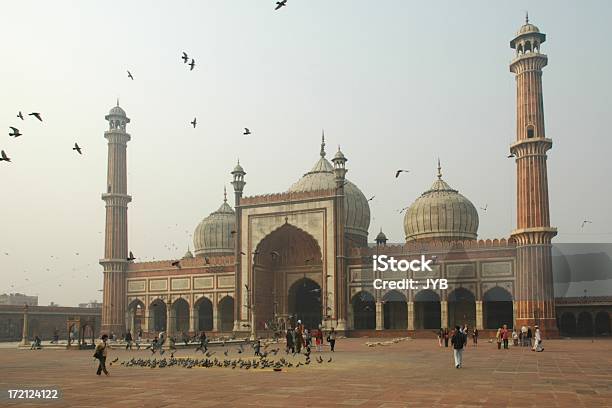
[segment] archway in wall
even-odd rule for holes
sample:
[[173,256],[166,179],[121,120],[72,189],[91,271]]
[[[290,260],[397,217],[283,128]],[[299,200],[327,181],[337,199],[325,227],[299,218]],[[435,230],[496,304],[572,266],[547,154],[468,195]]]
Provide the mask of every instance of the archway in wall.
[[476,319],[476,300],[474,294],[466,288],[458,287],[448,294],[448,327],[452,328],[458,325],[462,327],[468,324],[468,329],[472,329],[475,327]]
[[513,326],[513,305],[512,296],[508,291],[501,287],[494,287],[485,292],[483,299],[483,321],[486,329],[497,329],[501,327],[505,324],[511,329]]
[[156,299],[150,306],[150,318],[149,331],[157,332],[166,331],[167,307],[165,302],[160,299]]
[[303,278],[294,283],[290,288],[288,300],[289,312],[293,320],[301,320],[304,327],[309,329],[318,328],[322,321],[321,287],[311,279]]
[[588,312],[582,312],[578,315],[577,324],[577,335],[582,336],[593,336],[593,322],[592,315]]
[[211,301],[207,297],[203,297],[198,300],[196,307],[198,311],[198,331],[209,331],[213,330],[213,305]]
[[418,291],[415,297],[414,304],[414,313],[415,329],[441,329],[441,311],[440,298],[438,294],[430,289]]
[[134,339],[137,332],[142,328],[142,324],[144,319],[144,303],[138,299],[134,299],[128,306],[128,318],[127,327],[131,332]]
[[601,311],[596,314],[595,321],[595,335],[600,336],[611,336],[611,326],[609,313],[605,311]]
[[561,335],[568,336],[576,336],[576,319],[573,313],[569,312],[565,312],[561,315],[559,331]]
[[175,334],[179,334],[183,332],[189,332],[189,320],[190,316],[189,305],[187,301],[183,298],[179,298],[174,302],[172,306],[174,310],[174,314],[173,315],[175,320],[173,329],[174,327]]
[[407,329],[407,304],[406,297],[401,293],[395,290],[393,290],[386,293],[383,298],[384,329]]
[[226,296],[220,300],[218,305],[219,309],[219,321],[218,330],[224,332],[231,332],[233,328],[233,319],[234,299],[230,296]]
[[[325,292],[322,262],[322,253],[317,242],[311,235],[288,223],[286,223],[263,238],[257,246],[251,275],[254,275],[255,288],[245,287],[249,296],[254,293],[255,312],[257,329],[263,329],[266,323],[271,327],[288,320],[295,324],[295,314],[307,314],[308,325],[316,327],[321,323],[324,316],[333,314],[331,310],[323,313],[331,293]],[[254,281],[252,276],[248,286]]]
[[362,291],[355,294],[352,299],[351,304],[353,311],[353,328],[357,330],[372,330],[376,328],[376,310],[375,300],[370,292]]

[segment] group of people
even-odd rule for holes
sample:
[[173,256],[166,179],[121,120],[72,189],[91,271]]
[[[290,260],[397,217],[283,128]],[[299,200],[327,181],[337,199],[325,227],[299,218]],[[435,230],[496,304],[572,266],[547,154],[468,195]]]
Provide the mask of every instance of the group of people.
[[530,326],[522,326],[520,331],[518,332],[514,328],[511,333],[506,324],[499,328],[496,334],[497,348],[501,349],[503,344],[503,349],[508,349],[509,339],[512,338],[513,346],[527,347],[531,347],[532,351],[540,352],[544,350],[540,331],[538,325],[534,325],[535,332],[533,332]]
[[[458,331],[465,335],[466,343],[467,345],[467,340],[471,333],[472,343],[472,346],[477,346],[478,342],[479,332],[477,328],[474,328],[471,332],[466,324],[462,327],[457,325],[456,328],[450,332],[447,328],[440,328],[437,333],[438,343],[441,348],[444,344],[444,348],[449,346],[449,340],[451,340],[454,334]],[[452,346],[452,340],[451,343]]]
[[[316,329],[309,329],[304,327],[304,326],[299,319],[295,328],[288,328],[285,335],[286,341],[286,353],[292,352],[292,354],[301,353],[302,349],[311,350],[313,346],[313,337],[316,351],[321,352],[324,344],[324,336],[322,327],[320,326]],[[336,333],[334,328],[331,329],[326,338],[332,352],[335,352]]]

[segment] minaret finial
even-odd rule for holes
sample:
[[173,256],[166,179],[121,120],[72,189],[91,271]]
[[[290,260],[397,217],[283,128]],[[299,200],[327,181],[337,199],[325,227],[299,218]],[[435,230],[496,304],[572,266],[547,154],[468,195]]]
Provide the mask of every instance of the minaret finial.
[[224,186],[224,202],[227,202],[227,195],[226,186]]
[[525,22],[527,25],[529,22],[529,16],[528,11],[526,11],[526,15]]
[[325,157],[326,154],[325,149],[325,143],[324,128],[322,131],[321,152],[320,150],[320,153],[321,157]]
[[438,157],[438,166],[437,168],[438,172],[437,176],[439,180],[440,179],[442,178],[441,167],[440,160]]
[[117,97],[117,107],[119,107],[119,97]]

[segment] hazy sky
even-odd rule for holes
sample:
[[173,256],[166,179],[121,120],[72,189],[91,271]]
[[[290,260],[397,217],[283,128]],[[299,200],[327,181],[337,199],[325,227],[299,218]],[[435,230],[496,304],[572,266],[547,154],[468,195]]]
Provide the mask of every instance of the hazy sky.
[[[370,241],[381,226],[392,242],[403,241],[403,215],[397,213],[430,186],[435,177],[437,156],[441,158],[445,180],[481,208],[479,238],[509,237],[515,218],[515,163],[506,157],[515,133],[515,81],[507,66],[513,55],[508,42],[523,23],[526,9],[532,22],[548,35],[542,51],[550,56],[543,78],[547,136],[555,142],[548,161],[552,224],[560,229],[556,242],[608,242],[612,239],[610,133],[612,73],[612,1],[444,1],[288,0],[288,7],[274,13],[274,0],[193,1],[58,1],[11,1],[3,4],[0,121],[7,128],[16,125],[24,135],[17,139],[0,136],[0,145],[14,161],[0,164],[0,291],[39,293],[41,305],[54,301],[65,306],[101,298],[104,208],[100,195],[106,188],[106,115],[118,96],[129,117],[128,171],[130,247],[138,258],[170,259],[184,255],[197,223],[220,205],[224,184],[231,190],[229,174],[238,156],[247,173],[245,196],[284,191],[317,161],[322,127],[327,137],[329,158],[339,143],[348,159],[349,177],[368,196],[373,195]],[[197,65],[193,73],[179,60],[182,50],[194,57]],[[18,111],[43,113],[44,124],[30,117],[23,121],[15,117]],[[75,141],[85,149],[82,157],[70,149]],[[395,181],[396,167],[412,170]],[[254,132],[249,138],[240,135],[245,125]],[[195,130],[188,125],[195,115],[199,122]],[[585,218],[594,222],[579,228]],[[127,79],[127,69],[136,80]]]

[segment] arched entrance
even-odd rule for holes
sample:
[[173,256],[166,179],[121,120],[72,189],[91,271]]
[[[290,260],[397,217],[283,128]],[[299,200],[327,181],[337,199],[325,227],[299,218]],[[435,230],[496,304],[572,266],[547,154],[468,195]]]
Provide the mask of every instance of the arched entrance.
[[260,330],[266,327],[277,327],[285,321],[296,322],[295,314],[308,328],[318,327],[322,322],[324,316],[333,317],[333,310],[326,308],[328,299],[334,294],[325,292],[322,261],[322,253],[316,239],[306,232],[287,222],[261,240],[257,246],[252,269],[255,284],[254,289],[250,287],[252,280],[244,288],[250,297],[251,291],[255,292],[253,298],[255,306],[256,329]]
[[577,334],[580,336],[593,336],[593,320],[591,314],[588,312],[582,312],[578,315],[577,326]]
[[311,279],[303,278],[294,283],[289,290],[288,304],[289,308],[289,313],[295,321],[300,320],[306,329],[318,328],[322,321],[321,287]]
[[175,321],[174,323],[173,332],[179,334],[185,332],[185,333],[189,332],[189,305],[185,299],[179,298],[172,304],[173,310],[173,316]]
[[471,292],[465,288],[459,287],[448,294],[448,327],[451,327],[468,325],[468,328],[474,328],[476,321],[476,308],[475,297],[472,292]]
[[601,311],[596,314],[595,321],[595,334],[599,336],[610,336],[611,332],[611,326],[609,312]]
[[166,331],[167,307],[165,302],[160,299],[156,299],[150,306],[150,319],[149,330],[155,332]]
[[209,331],[213,330],[213,305],[211,301],[206,297],[202,297],[198,302],[196,306],[198,313],[198,331]]
[[565,312],[561,315],[560,324],[560,334],[566,336],[572,336],[576,335],[576,319],[573,313],[569,312]]
[[375,299],[369,292],[361,291],[354,295],[352,299],[353,317],[353,328],[357,330],[372,330],[376,328],[376,310]]
[[440,298],[438,294],[431,290],[427,289],[418,292],[415,297],[414,306],[414,311],[415,329],[441,329],[441,313]]
[[513,320],[513,305],[512,296],[506,289],[499,287],[494,287],[485,292],[483,299],[483,320],[486,329],[497,329],[501,327],[505,324],[510,328],[514,327]]
[[224,332],[231,332],[233,328],[233,318],[234,300],[231,296],[226,296],[221,299],[218,305],[219,309],[219,321],[218,330]]
[[128,305],[127,314],[127,328],[132,334],[134,338],[136,333],[141,329],[144,318],[144,304],[140,299],[135,299]]
[[405,296],[397,291],[393,290],[386,293],[383,298],[384,329],[407,329],[407,304]]

